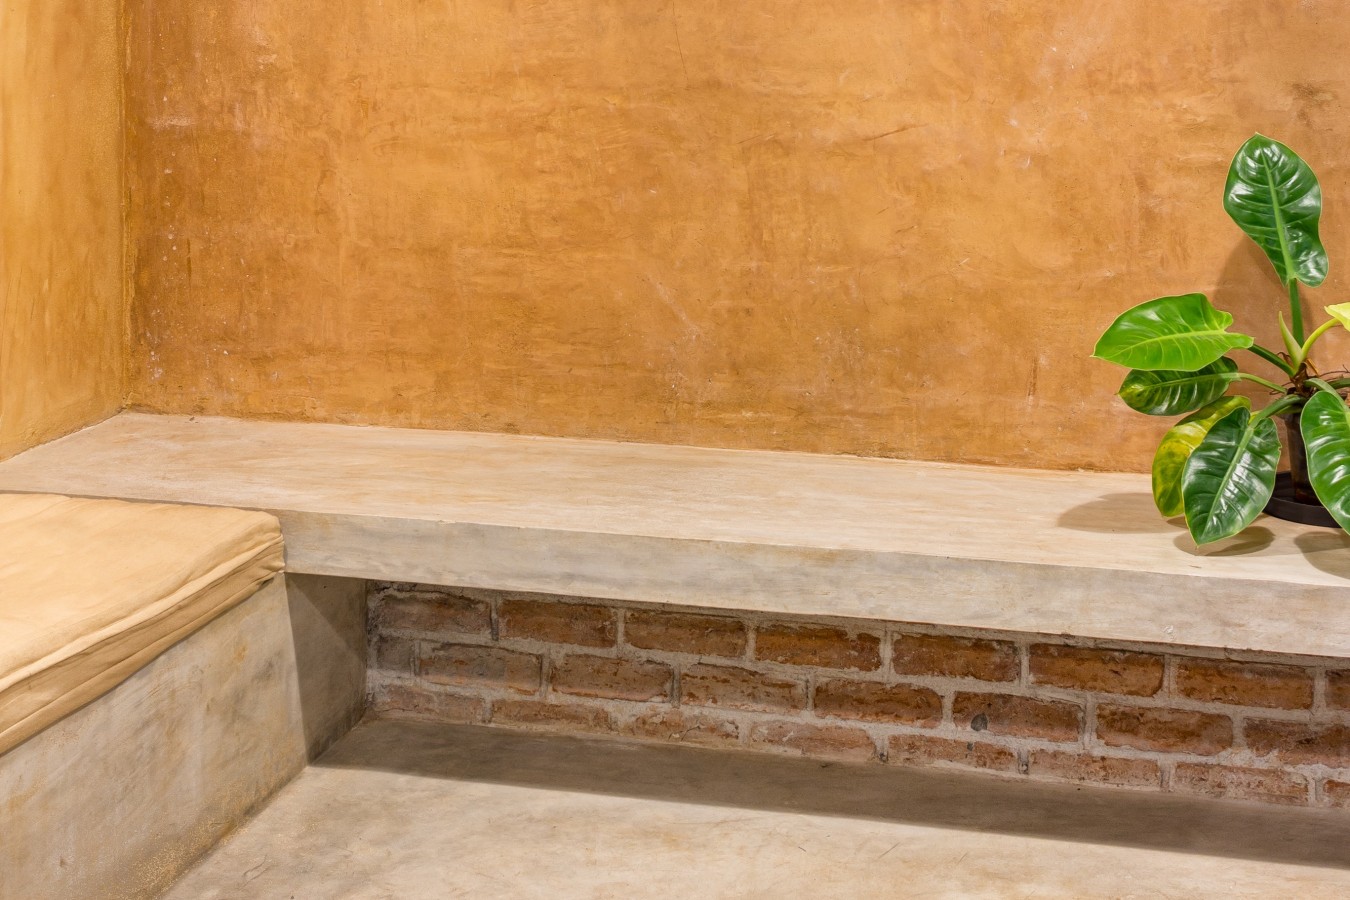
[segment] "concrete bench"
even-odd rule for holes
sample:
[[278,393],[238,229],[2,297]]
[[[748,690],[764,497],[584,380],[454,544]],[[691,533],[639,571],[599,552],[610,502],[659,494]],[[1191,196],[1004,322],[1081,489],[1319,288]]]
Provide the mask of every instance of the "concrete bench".
[[336,651],[327,622],[354,602],[318,579],[284,580],[281,531],[275,519],[263,513],[37,495],[0,494],[0,868],[0,896],[28,899],[155,895],[351,724],[361,709],[364,655]]
[[368,696],[375,713],[553,731],[583,732],[865,761],[965,768],[1027,778],[1319,807],[1350,806],[1350,542],[1344,534],[1264,518],[1238,538],[1198,552],[1180,526],[1156,517],[1146,476],[1025,471],[911,462],[483,434],[125,414],[0,464],[0,489],[266,510],[281,520],[290,572],[340,580],[355,609],[372,602]]
[[1148,476],[1015,470],[886,460],[466,433],[126,414],[0,463],[0,491],[55,493],[265,510],[280,519],[286,539],[288,571],[354,578],[523,591],[796,615],[885,619],[954,627],[1332,657],[1350,652],[1350,537],[1264,517],[1244,534],[1198,553],[1183,530],[1158,518],[1150,500]]

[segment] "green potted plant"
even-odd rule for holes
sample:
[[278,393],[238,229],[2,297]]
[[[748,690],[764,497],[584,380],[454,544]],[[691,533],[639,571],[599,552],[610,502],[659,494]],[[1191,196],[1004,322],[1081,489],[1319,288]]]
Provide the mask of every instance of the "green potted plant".
[[[1281,353],[1256,343],[1251,336],[1230,331],[1234,316],[1216,309],[1202,293],[1162,297],[1127,310],[1099,338],[1093,356],[1130,368],[1118,395],[1133,409],[1153,416],[1188,415],[1166,433],[1154,457],[1152,470],[1154,502],[1164,516],[1185,515],[1187,527],[1198,545],[1235,535],[1265,509],[1284,518],[1337,525],[1350,531],[1350,412],[1341,392],[1350,386],[1350,377],[1323,377],[1309,356],[1317,341],[1334,327],[1350,327],[1350,303],[1324,307],[1330,318],[1306,334],[1299,288],[1320,286],[1327,274],[1327,256],[1318,234],[1322,192],[1313,170],[1287,146],[1258,134],[1243,144],[1230,165],[1223,201],[1230,218],[1265,251],[1288,295],[1289,320],[1278,314],[1284,349]],[[1255,412],[1248,397],[1226,395],[1239,380],[1254,383],[1269,391],[1273,400]],[[1276,370],[1275,380],[1242,371],[1229,353],[1245,350]],[[1290,442],[1291,472],[1276,476],[1282,446],[1273,418],[1283,417]],[[1278,480],[1282,496],[1274,497]]]

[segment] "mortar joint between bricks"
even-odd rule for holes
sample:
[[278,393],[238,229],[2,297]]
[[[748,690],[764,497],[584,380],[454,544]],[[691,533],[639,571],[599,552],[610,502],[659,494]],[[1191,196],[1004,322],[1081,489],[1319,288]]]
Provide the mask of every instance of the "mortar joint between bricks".
[[1310,707],[1311,712],[1316,715],[1328,713],[1326,698],[1328,686],[1328,679],[1326,667],[1315,667],[1313,671],[1313,695]]
[[553,662],[552,653],[545,652],[540,654],[540,688],[534,696],[543,699],[547,699],[553,694],[552,685]]
[[1176,692],[1177,658],[1171,653],[1164,655],[1164,664],[1163,683],[1155,696],[1170,698],[1175,698]]
[[755,660],[756,646],[756,641],[758,630],[758,623],[751,620],[746,620],[744,624],[747,630],[745,651],[743,655],[740,659],[746,662],[751,662]]
[[1019,641],[1016,646],[1018,657],[1018,678],[1016,684],[1025,688],[1030,688],[1032,684],[1030,672],[1030,641]]
[[490,637],[493,642],[498,642],[500,639],[500,597],[495,597],[488,603],[489,611],[489,631]]
[[1096,696],[1090,693],[1084,697],[1084,707],[1082,741],[1085,751],[1091,753],[1098,744],[1096,736],[1097,726],[1097,706],[1098,700]]

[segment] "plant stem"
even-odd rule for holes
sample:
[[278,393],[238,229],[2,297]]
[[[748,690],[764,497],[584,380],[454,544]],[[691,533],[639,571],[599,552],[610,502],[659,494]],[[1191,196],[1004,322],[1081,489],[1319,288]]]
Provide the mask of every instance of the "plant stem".
[[1277,393],[1284,394],[1288,392],[1285,388],[1261,377],[1245,373],[1238,373],[1237,377],[1240,379],[1250,381],[1264,386]]
[[1303,317],[1297,279],[1291,278],[1288,286],[1293,335],[1301,345],[1304,340]]
[[1273,351],[1258,344],[1253,344],[1248,350],[1259,357],[1280,369],[1287,375],[1292,377],[1296,370],[1296,367],[1292,366]]

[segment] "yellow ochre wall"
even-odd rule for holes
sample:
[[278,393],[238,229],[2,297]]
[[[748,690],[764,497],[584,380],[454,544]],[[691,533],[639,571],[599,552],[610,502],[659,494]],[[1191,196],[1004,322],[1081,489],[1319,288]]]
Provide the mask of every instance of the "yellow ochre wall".
[[122,176],[120,111],[122,74],[117,2],[110,0],[0,0],[0,459],[109,415],[119,408],[125,392],[125,306],[123,301]]
[[133,405],[157,410],[880,455],[1032,466],[1144,469],[1164,423],[1132,413],[1112,397],[1123,372],[1088,358],[1095,336],[1123,308],[1161,294],[1205,290],[1242,317],[1260,313],[1259,335],[1271,343],[1279,286],[1221,209],[1221,185],[1232,152],[1257,129],[1292,144],[1321,174],[1330,212],[1324,222],[1334,275],[1312,302],[1347,300],[1342,275],[1350,266],[1350,188],[1347,172],[1350,18],[1334,0],[1154,4],[1135,0],[689,0],[635,4],[626,0],[390,0],[375,2],[129,0],[128,107]]

